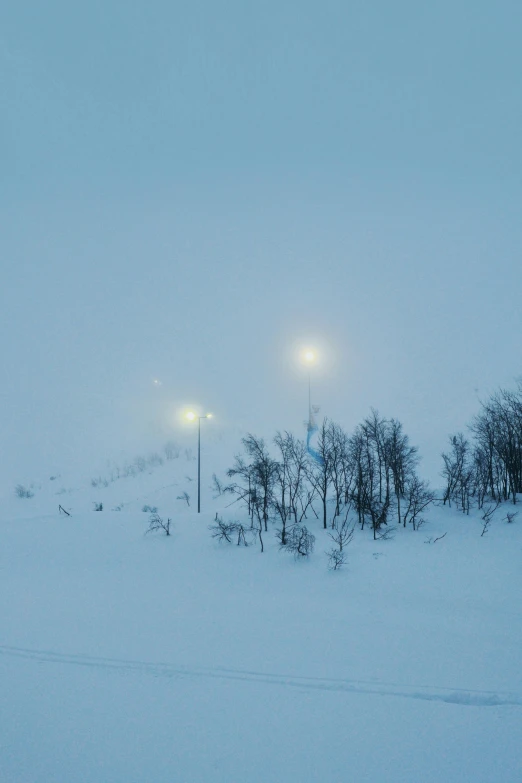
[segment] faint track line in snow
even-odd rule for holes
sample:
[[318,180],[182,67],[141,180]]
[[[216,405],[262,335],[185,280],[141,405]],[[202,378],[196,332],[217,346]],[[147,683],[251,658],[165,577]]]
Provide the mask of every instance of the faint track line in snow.
[[51,663],[143,673],[150,676],[170,678],[179,677],[206,678],[262,683],[310,690],[391,696],[469,706],[496,706],[509,705],[522,706],[522,696],[515,693],[434,686],[407,685],[382,681],[342,679],[300,676],[224,668],[212,668],[181,666],[168,663],[108,658],[78,654],[69,654],[46,650],[38,650],[4,645],[0,645],[0,656],[20,658],[43,663]]

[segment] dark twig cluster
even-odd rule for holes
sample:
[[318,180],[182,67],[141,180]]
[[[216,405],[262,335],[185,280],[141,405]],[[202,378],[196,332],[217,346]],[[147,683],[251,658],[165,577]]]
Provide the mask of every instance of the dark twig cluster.
[[167,536],[171,535],[170,531],[171,525],[171,520],[169,517],[166,521],[162,518],[156,513],[151,515],[149,522],[149,526],[146,533],[155,532],[163,530]]

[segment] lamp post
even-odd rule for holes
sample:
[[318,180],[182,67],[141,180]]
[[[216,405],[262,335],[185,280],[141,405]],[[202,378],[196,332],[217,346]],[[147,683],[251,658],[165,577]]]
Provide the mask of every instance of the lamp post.
[[308,391],[309,413],[309,426],[311,426],[312,417],[311,394],[311,367],[315,361],[316,355],[313,350],[308,349],[303,353],[303,357],[304,361],[308,367]]
[[200,500],[201,478],[201,420],[204,419],[212,418],[212,414],[207,414],[203,416],[199,416],[191,411],[186,414],[186,418],[190,421],[194,421],[197,417],[198,423],[198,499],[197,510],[199,514],[201,505]]

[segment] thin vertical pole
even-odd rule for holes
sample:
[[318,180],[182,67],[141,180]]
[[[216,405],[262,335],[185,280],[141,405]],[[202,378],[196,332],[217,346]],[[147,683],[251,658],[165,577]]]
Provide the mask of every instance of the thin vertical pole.
[[309,407],[309,426],[311,426],[311,422],[312,418],[311,415],[312,411],[311,406],[311,373],[309,370],[308,379],[308,387]]
[[200,458],[200,454],[201,450],[200,445],[201,437],[200,439],[201,427],[201,417],[198,417],[198,513],[200,513],[200,465],[201,461]]

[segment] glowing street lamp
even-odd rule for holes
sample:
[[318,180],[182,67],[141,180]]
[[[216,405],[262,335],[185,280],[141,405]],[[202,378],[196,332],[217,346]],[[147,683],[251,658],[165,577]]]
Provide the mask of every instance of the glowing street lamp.
[[198,505],[197,510],[200,514],[200,498],[201,476],[201,420],[206,419],[213,418],[211,413],[201,416],[199,416],[191,410],[185,414],[185,418],[189,421],[194,421],[196,418],[198,421]]

